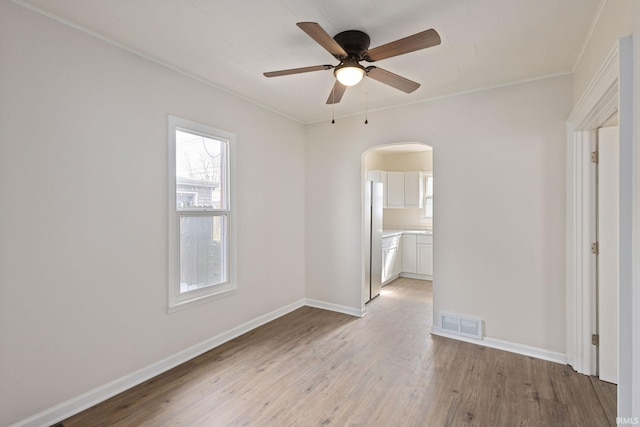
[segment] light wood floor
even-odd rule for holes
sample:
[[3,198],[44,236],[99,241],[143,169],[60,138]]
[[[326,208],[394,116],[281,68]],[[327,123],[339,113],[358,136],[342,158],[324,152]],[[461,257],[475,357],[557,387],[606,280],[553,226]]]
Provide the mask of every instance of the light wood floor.
[[384,294],[369,304],[367,317],[360,319],[337,313],[306,307],[297,310],[63,422],[64,427],[83,426],[382,426],[615,426],[615,386],[574,372],[570,367],[430,335],[432,294],[430,282],[399,279],[382,289]]

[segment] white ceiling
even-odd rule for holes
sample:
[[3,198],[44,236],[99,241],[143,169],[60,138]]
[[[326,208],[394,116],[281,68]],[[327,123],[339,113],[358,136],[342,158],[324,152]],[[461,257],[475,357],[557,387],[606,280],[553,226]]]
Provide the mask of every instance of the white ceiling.
[[341,103],[335,106],[336,117],[364,112],[365,104],[372,110],[458,93],[573,71],[603,0],[232,0],[14,0],[22,4],[74,25],[257,103],[306,123],[331,119],[332,107],[324,105],[333,84],[332,70],[271,78],[263,77],[262,72],[324,64],[337,64],[336,60],[295,25],[299,21],[316,21],[331,35],[352,28],[369,33],[372,48],[429,28],[437,30],[443,40],[440,46],[377,62],[375,65],[418,82],[423,86],[409,95],[369,79],[347,91]]

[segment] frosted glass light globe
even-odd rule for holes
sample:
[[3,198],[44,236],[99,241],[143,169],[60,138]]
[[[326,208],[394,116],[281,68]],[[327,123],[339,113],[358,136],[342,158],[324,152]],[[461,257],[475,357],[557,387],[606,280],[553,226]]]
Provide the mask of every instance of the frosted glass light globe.
[[345,86],[353,86],[359,83],[363,79],[365,74],[365,70],[361,67],[353,66],[343,66],[345,67],[340,67],[335,70],[335,75],[338,81]]

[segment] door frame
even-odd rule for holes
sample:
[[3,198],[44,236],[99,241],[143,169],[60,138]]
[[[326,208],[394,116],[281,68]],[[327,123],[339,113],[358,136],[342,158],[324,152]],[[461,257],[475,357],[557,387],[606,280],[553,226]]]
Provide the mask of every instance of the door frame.
[[633,195],[632,191],[633,173],[632,147],[633,143],[633,48],[631,36],[621,39],[616,43],[583,95],[577,103],[567,121],[567,169],[566,290],[566,328],[567,360],[578,372],[590,375],[595,375],[595,354],[591,341],[595,316],[595,271],[591,250],[592,228],[594,222],[593,197],[591,190],[592,171],[591,147],[596,137],[595,130],[618,110],[619,115],[620,137],[620,218],[619,346],[618,351],[619,362],[618,414],[631,413],[632,379],[632,308],[632,241]]

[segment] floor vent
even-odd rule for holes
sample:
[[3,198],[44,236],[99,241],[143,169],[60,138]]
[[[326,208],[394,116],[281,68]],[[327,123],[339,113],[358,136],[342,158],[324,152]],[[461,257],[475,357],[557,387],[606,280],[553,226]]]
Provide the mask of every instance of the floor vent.
[[442,330],[447,332],[474,338],[478,339],[482,339],[483,335],[482,328],[482,320],[478,318],[463,317],[448,313],[440,313],[441,326]]

